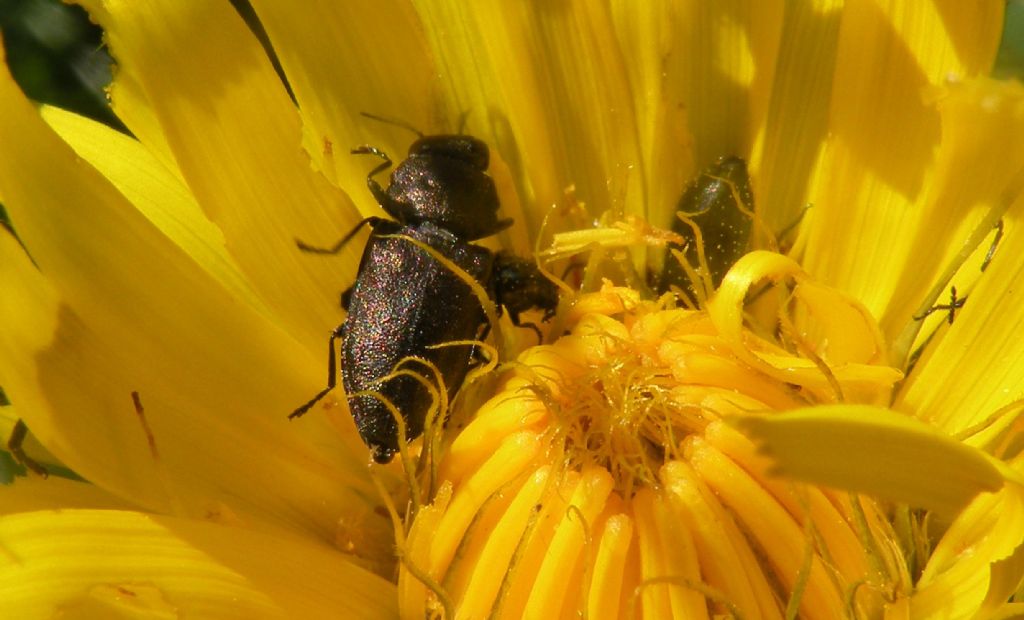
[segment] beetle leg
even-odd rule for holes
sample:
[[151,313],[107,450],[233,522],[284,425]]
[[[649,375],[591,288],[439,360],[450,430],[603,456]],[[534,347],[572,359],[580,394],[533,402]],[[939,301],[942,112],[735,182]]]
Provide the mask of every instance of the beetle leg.
[[22,419],[18,419],[15,423],[7,443],[7,447],[14,460],[29,470],[44,478],[48,477],[47,469],[27,455],[23,449],[23,445],[28,433],[28,427]]
[[353,295],[354,286],[350,286],[341,293],[340,298],[340,302],[342,310],[348,311],[351,301],[352,293]]
[[309,401],[292,412],[287,418],[293,419],[303,415],[314,405],[336,386],[337,365],[336,358],[336,342],[341,336],[344,323],[335,328],[331,333],[329,340],[328,373],[327,384],[326,388],[322,390]]
[[937,305],[930,308],[919,315],[912,317],[916,320],[922,320],[934,312],[939,311],[948,311],[948,323],[952,325],[955,318],[955,311],[963,307],[966,301],[966,297],[960,298],[957,297],[956,287],[951,287],[950,303]]
[[1004,230],[1004,223],[1002,218],[995,224],[996,233],[983,261],[980,269],[983,273],[990,263],[1003,236]]
[[532,322],[521,322],[519,323],[513,323],[518,327],[524,328],[528,328],[533,330],[537,336],[538,340],[538,344],[543,344],[543,334],[538,325]]
[[[473,346],[470,353],[471,363],[474,366],[483,365],[490,361],[485,355],[481,347]],[[477,339],[481,341],[485,341],[489,335],[492,327],[489,322],[484,322]]]
[[465,135],[465,132],[464,132],[470,111],[470,109],[466,109],[461,112],[459,116],[457,134],[460,135]]
[[473,368],[480,366],[486,365],[490,360],[483,351],[482,348],[474,346],[471,350],[471,356],[470,367]]
[[489,322],[485,322],[478,338],[481,341],[486,341],[487,337],[488,337],[492,327]]
[[[514,312],[503,306],[498,305],[499,315],[503,312],[508,312],[511,323],[516,327],[532,329],[536,334],[538,339],[538,344],[543,344],[543,334],[539,327],[534,323],[521,321],[518,312]],[[545,321],[548,318],[546,310],[545,315]],[[488,325],[488,331],[490,326]]]
[[311,246],[300,240],[296,239],[296,244],[301,251],[320,254],[337,254],[359,231],[364,225],[369,224],[373,229],[379,222],[384,221],[380,218],[371,216],[364,219],[334,245],[329,248]]
[[388,207],[392,201],[380,184],[373,177],[392,166],[392,162],[387,154],[378,148],[367,145],[364,145],[359,147],[352,149],[351,154],[370,154],[379,157],[384,161],[372,170],[367,177],[367,185],[377,202],[390,213],[391,211]]
[[[485,365],[491,361],[489,357],[485,353],[483,347],[473,346],[470,353],[470,367],[475,367]],[[485,340],[490,331],[490,327],[488,324],[481,333],[480,340]]]

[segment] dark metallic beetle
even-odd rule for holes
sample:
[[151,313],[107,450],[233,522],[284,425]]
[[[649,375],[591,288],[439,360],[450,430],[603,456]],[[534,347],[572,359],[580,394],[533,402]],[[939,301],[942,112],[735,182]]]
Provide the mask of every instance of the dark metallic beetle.
[[[486,173],[490,154],[484,142],[466,135],[421,136],[410,148],[408,158],[395,168],[386,191],[372,178],[393,164],[385,153],[367,145],[351,152],[376,155],[385,161],[367,175],[369,189],[385,211],[395,219],[369,218],[363,222],[373,229],[364,251],[354,286],[341,297],[349,315],[330,335],[327,387],[288,417],[300,417],[336,385],[335,343],[342,339],[342,381],[356,425],[376,462],[387,463],[398,450],[399,433],[393,414],[379,398],[356,393],[373,393],[392,403],[403,416],[407,441],[422,435],[426,415],[434,399],[418,377],[406,375],[380,380],[396,370],[408,370],[436,384],[427,365],[407,358],[429,360],[442,373],[449,397],[454,397],[472,363],[472,346],[438,346],[452,341],[477,339],[485,320],[484,310],[466,282],[424,250],[401,236],[412,238],[438,252],[480,282],[518,325],[519,313],[532,307],[542,307],[550,318],[557,303],[557,290],[531,262],[468,243],[501,231],[513,222],[498,219],[499,202],[493,181]],[[299,244],[306,252],[337,253],[359,227],[331,248],[321,249]]]
[[[685,214],[700,228],[711,280],[716,288],[728,270],[748,249],[753,222],[751,215],[755,207],[746,162],[739,157],[729,156],[717,160],[688,185],[676,208]],[[703,285],[691,282],[677,260],[668,254],[657,290],[666,291],[672,283],[680,287],[692,297],[696,286]],[[684,252],[687,261],[696,267],[699,263],[696,238],[690,226],[677,219],[673,224],[672,230],[687,240]],[[678,246],[669,246],[677,250],[684,249]]]

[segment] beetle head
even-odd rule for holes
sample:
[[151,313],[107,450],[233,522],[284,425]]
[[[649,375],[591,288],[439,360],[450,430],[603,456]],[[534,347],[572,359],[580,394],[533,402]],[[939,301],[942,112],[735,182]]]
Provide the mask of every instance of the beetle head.
[[423,137],[412,144],[409,157],[392,172],[385,210],[400,222],[410,224],[430,222],[464,240],[470,241],[492,235],[508,227],[512,220],[498,220],[499,201],[494,182],[486,172],[489,162],[489,150],[485,143],[471,136],[450,134]]
[[456,134],[425,136],[414,142],[409,149],[409,157],[446,157],[464,162],[474,169],[485,172],[489,165],[489,150],[485,142],[468,135]]

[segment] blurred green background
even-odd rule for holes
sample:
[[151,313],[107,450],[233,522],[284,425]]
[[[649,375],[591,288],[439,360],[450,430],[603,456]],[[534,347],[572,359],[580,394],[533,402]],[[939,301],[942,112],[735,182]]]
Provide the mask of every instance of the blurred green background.
[[[14,78],[30,99],[74,111],[124,131],[124,127],[109,109],[104,89],[111,80],[111,59],[102,40],[102,31],[90,21],[86,12],[81,7],[64,4],[59,0],[0,0],[0,27],[8,65]],[[247,0],[229,0],[266,46],[266,37]]]
[[0,0],[0,26],[8,64],[15,79],[32,99],[66,108],[114,126],[121,126],[107,106],[104,88],[111,78],[110,68],[111,60],[102,43],[100,29],[90,23],[84,10],[79,7],[66,5],[56,0]]

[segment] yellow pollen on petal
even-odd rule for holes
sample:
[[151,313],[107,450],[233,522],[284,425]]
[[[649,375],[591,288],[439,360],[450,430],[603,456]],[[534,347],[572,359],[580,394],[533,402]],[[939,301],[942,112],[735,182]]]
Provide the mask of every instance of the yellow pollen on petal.
[[761,416],[825,403],[874,403],[887,397],[903,373],[885,364],[885,344],[869,313],[856,300],[813,281],[790,258],[756,251],[739,260],[705,310],[679,308],[669,296],[650,302],[631,289],[606,283],[596,292],[579,295],[565,315],[566,334],[552,343],[529,348],[504,368],[499,389],[452,439],[438,466],[439,493],[425,503],[411,524],[400,581],[401,609],[409,616],[453,614],[456,618],[663,618],[667,617],[830,618],[877,616],[905,581],[894,535],[871,501],[771,477],[771,464],[728,420],[738,416]]

